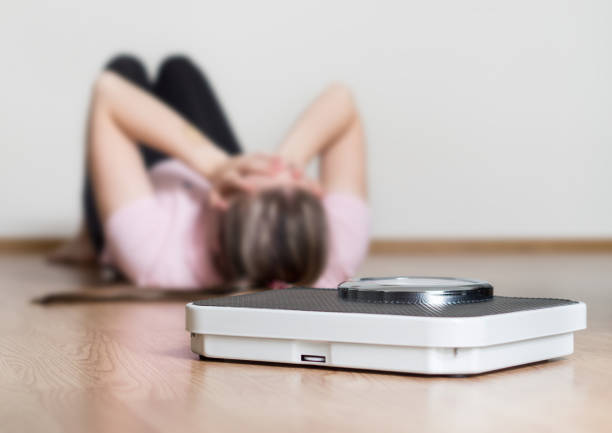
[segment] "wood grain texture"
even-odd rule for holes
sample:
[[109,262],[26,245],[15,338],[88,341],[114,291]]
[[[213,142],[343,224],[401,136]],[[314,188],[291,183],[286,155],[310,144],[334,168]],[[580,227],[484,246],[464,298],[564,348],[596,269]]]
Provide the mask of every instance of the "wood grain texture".
[[546,239],[540,238],[509,239],[385,239],[378,238],[372,241],[370,248],[372,254],[412,254],[435,253],[551,253],[558,252],[562,253],[581,252],[603,252],[608,253],[612,252],[612,239],[600,239],[578,238],[573,239],[553,238]]
[[0,432],[160,432],[169,431],[246,432],[406,432],[410,431],[497,432],[535,431],[568,432],[608,432],[612,423],[612,254],[524,254],[372,255],[361,268],[360,275],[389,275],[393,274],[450,275],[487,279],[495,283],[497,293],[505,295],[566,297],[585,301],[589,309],[588,330],[576,333],[576,352],[567,358],[470,377],[457,378],[285,366],[239,362],[201,361],[189,351],[189,337],[184,328],[184,299],[135,302],[75,302],[44,305],[32,303],[31,299],[59,292],[124,291],[129,287],[101,285],[94,270],[47,265],[40,254],[0,254],[0,287],[3,301],[0,305]]
[[[542,253],[561,252],[601,252],[612,253],[612,238],[527,238],[513,239],[493,238],[473,239],[451,238],[415,238],[395,239],[376,238],[371,241],[370,251],[374,254],[404,254],[477,252],[478,253],[515,253],[520,252],[531,253],[538,252]],[[67,240],[62,238],[0,238],[0,252],[46,252],[58,246]]]
[[45,252],[57,247],[68,239],[63,238],[53,237],[54,238],[40,237],[31,238],[23,237],[18,237],[14,238],[10,237],[0,237],[0,251],[5,252]]

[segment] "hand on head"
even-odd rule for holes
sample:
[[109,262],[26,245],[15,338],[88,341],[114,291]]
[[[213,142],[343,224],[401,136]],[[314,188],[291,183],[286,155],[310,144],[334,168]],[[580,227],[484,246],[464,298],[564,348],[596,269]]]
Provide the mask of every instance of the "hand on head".
[[317,181],[308,178],[300,168],[287,163],[278,156],[260,153],[241,155],[232,157],[214,173],[210,180],[212,184],[212,190],[210,196],[210,204],[217,209],[227,209],[230,200],[233,195],[244,192],[253,193],[264,189],[290,187],[303,188],[318,196],[322,196],[322,189]]

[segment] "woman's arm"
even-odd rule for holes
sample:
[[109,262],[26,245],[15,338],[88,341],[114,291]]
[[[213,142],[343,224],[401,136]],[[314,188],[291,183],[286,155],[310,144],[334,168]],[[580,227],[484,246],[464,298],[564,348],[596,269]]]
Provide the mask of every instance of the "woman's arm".
[[261,154],[229,156],[179,114],[159,100],[113,72],[104,72],[96,82],[91,106],[88,145],[88,163],[91,170],[98,208],[104,221],[117,209],[127,203],[151,194],[152,187],[136,143],[144,143],[183,162],[208,179],[213,185],[213,196],[220,207],[224,205],[223,195],[238,190],[248,190],[253,187],[243,178],[246,173],[268,173],[274,158]]
[[350,91],[343,85],[335,84],[328,87],[306,110],[292,128],[278,150],[278,154],[287,162],[303,168],[316,156],[320,154],[320,179],[324,189],[329,192],[334,191],[353,193],[365,198],[367,194],[366,177],[365,142],[362,125]]
[[213,174],[215,168],[230,158],[210,140],[174,110],[153,96],[113,72],[103,72],[95,85],[95,102],[103,105],[117,125],[133,141],[146,143],[153,148],[180,160],[204,176],[209,177]]
[[92,175],[98,208],[104,221],[117,209],[127,203],[151,194],[153,190],[136,143],[143,142],[150,146],[184,162],[212,182],[217,196],[231,190],[247,190],[252,187],[242,178],[245,173],[264,173],[270,169],[271,158],[262,154],[230,157],[176,112],[154,97],[112,72],[104,72],[97,81],[94,89],[90,113],[88,145],[88,162]]
[[98,209],[104,223],[115,210],[128,203],[152,194],[153,189],[145,166],[136,143],[144,142],[152,147],[181,160],[205,176],[212,176],[218,168],[226,163],[228,156],[172,109],[155,98],[112,72],[103,72],[96,82],[93,93],[89,121],[87,162],[91,173]]

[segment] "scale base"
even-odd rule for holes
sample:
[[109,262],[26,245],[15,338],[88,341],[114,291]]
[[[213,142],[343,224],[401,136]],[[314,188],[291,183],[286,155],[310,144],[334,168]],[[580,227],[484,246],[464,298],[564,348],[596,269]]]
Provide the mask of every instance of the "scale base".
[[426,347],[319,341],[234,336],[191,333],[191,350],[195,353],[210,358],[217,358],[347,368],[379,370],[408,373],[444,375],[471,375],[568,355],[573,352],[573,332],[558,334],[488,346],[470,347]]

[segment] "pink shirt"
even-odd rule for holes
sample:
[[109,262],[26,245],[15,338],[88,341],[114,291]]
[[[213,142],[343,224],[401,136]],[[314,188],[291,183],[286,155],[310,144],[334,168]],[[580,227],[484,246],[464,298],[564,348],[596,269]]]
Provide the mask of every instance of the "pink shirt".
[[[105,233],[107,245],[103,255],[106,261],[116,265],[138,286],[153,287],[198,288],[216,285],[223,283],[213,265],[211,255],[207,248],[205,227],[210,186],[207,181],[179,161],[170,160],[159,163],[151,169],[150,174],[154,187],[155,195],[132,202],[113,213],[105,225]],[[367,204],[358,196],[342,193],[329,193],[323,199],[323,204],[328,220],[330,235],[330,247],[327,266],[314,287],[335,287],[341,282],[351,277],[367,253],[369,238],[370,214]]]

